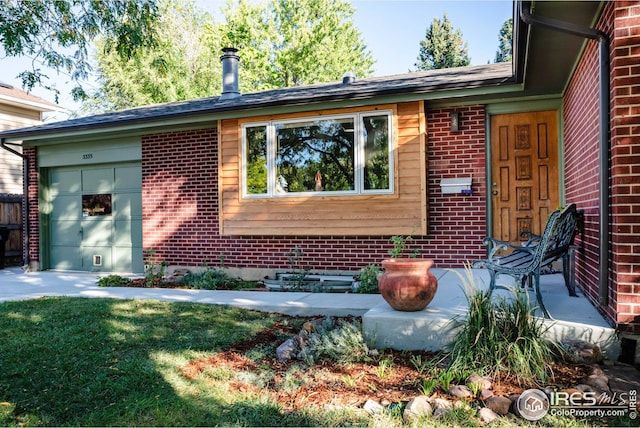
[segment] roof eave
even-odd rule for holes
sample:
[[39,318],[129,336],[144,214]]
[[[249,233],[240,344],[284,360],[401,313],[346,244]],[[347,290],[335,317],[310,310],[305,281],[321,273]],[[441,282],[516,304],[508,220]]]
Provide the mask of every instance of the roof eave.
[[97,123],[81,124],[63,128],[55,128],[51,129],[34,127],[5,131],[0,136],[8,141],[35,140],[43,138],[52,138],[71,133],[100,133],[107,129],[111,130],[117,128],[136,126],[139,131],[142,125],[155,126],[161,122],[181,120],[201,117],[205,120],[211,120],[211,115],[229,117],[235,116],[240,117],[247,116],[250,111],[255,111],[286,106],[292,107],[307,106],[316,106],[323,103],[333,103],[350,102],[362,104],[371,104],[384,97],[386,103],[395,100],[402,101],[455,97],[455,92],[460,91],[478,90],[490,93],[495,91],[502,92],[514,82],[512,77],[500,77],[472,83],[467,82],[454,86],[446,84],[423,87],[358,91],[336,95],[332,94],[317,96],[312,98],[304,97],[289,99],[285,97],[266,102],[242,104],[242,98],[220,103],[217,99],[212,99],[211,107],[183,112],[168,112],[150,117],[140,117]]

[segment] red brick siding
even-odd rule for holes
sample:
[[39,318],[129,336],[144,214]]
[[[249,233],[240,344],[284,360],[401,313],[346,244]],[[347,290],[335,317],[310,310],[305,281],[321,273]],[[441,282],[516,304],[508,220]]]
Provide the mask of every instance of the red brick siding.
[[[575,203],[579,209],[584,211],[584,234],[578,237],[580,247],[576,259],[576,279],[593,302],[598,302],[599,216],[598,204],[599,198],[599,169],[598,152],[599,148],[598,75],[598,42],[589,41],[585,53],[576,71],[564,98],[565,189],[566,203]],[[614,315],[609,311],[608,316]]]
[[[640,60],[640,8],[636,2],[618,2],[607,2],[597,27],[612,37],[611,50],[611,142],[610,165],[612,178],[610,185],[611,196],[610,255],[612,262],[609,278],[609,306],[601,310],[623,330],[640,332],[640,238],[640,187],[635,183],[640,172],[640,108]],[[598,43],[590,40],[564,97],[565,151],[565,177],[567,202],[574,202],[585,211],[585,229],[577,259],[577,279],[593,302],[598,302],[599,242],[599,226],[600,216],[598,210],[599,191],[598,140]]]
[[[391,246],[388,236],[355,237],[339,236],[316,237],[306,236],[292,237],[220,236],[219,229],[217,134],[215,130],[199,130],[144,136],[142,140],[143,243],[145,250],[153,250],[158,258],[175,265],[197,266],[203,263],[217,265],[221,255],[227,267],[285,269],[290,266],[285,253],[297,247],[303,252],[302,263],[315,269],[334,270],[356,270],[368,264],[377,262],[386,257]],[[449,131],[449,109],[428,111],[429,203],[429,232],[427,236],[415,236],[411,247],[420,249],[423,256],[434,258],[437,267],[460,267],[464,261],[480,258],[485,254],[481,243],[486,231],[485,202],[485,133],[484,106],[460,108],[462,115],[462,131],[454,134]],[[475,194],[471,196],[441,195],[439,186],[441,178],[472,176]]]
[[[28,201],[28,208],[29,228],[28,232],[29,246],[29,252],[28,256],[30,262],[39,262],[40,258],[39,209],[38,188],[39,178],[37,160],[37,149],[33,147],[23,147],[23,154],[28,156],[28,193],[27,197]],[[23,230],[27,230],[26,226],[23,226]]]
[[611,191],[612,215],[612,261],[614,273],[613,303],[617,311],[617,321],[623,330],[640,333],[640,185],[637,180],[640,175],[640,7],[636,1],[616,1],[614,7],[608,4],[607,13],[615,16],[614,29],[616,37],[613,42],[612,87],[611,167],[612,171]]

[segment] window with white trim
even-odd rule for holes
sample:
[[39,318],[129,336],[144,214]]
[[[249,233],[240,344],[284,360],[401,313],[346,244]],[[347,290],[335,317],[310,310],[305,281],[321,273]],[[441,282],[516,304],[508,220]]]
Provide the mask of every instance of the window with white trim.
[[291,196],[380,194],[393,193],[393,160],[392,111],[376,111],[350,114],[249,123],[242,125],[243,197],[282,197]]

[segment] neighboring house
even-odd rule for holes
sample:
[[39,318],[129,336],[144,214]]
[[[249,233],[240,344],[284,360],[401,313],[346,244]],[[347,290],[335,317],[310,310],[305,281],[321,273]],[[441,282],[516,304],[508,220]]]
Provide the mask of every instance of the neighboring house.
[[[13,145],[9,147],[18,154],[0,148],[0,228],[8,228],[8,235],[6,243],[0,239],[0,251],[4,250],[6,256],[10,258],[7,264],[19,261],[23,252],[22,215],[23,173],[23,158],[19,155],[22,148],[18,145]],[[43,123],[43,113],[64,110],[57,105],[38,97],[34,96],[0,81],[0,132],[7,130],[34,126]]]
[[[62,110],[59,106],[43,99],[29,94],[10,85],[0,82],[0,131],[34,126],[43,123],[43,113]],[[23,194],[22,177],[22,161],[20,157],[0,149],[0,194]]]
[[[302,265],[321,270],[356,270],[387,257],[392,235],[413,235],[411,245],[440,267],[457,267],[486,255],[481,240],[487,235],[517,242],[521,230],[541,231],[548,214],[560,205],[575,203],[584,213],[584,227],[577,241],[577,279],[586,294],[621,331],[640,333],[640,188],[638,183],[640,143],[640,5],[636,2],[515,2],[514,62],[354,80],[238,95],[233,52],[225,54],[225,89],[221,97],[163,104],[0,133],[3,141],[24,140],[24,152],[29,158],[30,261],[33,268],[141,272],[145,258],[165,261],[174,266],[224,265],[254,277],[289,266],[287,252],[294,251]],[[450,179],[471,179],[471,192],[447,193],[445,184]],[[602,54],[610,68],[598,66],[599,47],[610,48]]]

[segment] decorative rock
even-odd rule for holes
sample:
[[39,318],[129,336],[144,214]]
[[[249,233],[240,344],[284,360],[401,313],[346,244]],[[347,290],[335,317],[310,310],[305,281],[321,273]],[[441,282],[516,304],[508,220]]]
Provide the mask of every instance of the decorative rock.
[[599,375],[589,375],[581,381],[585,385],[591,386],[595,392],[599,394],[604,393],[611,394],[608,381],[608,377],[603,375],[597,376]]
[[492,381],[490,377],[486,376],[481,376],[477,374],[476,374],[469,376],[466,381],[466,384],[476,384],[480,385],[483,390],[488,390],[492,389],[493,382]]
[[435,398],[437,399],[432,400],[433,408],[434,406],[434,410],[433,417],[440,417],[453,409],[453,405],[451,401],[445,399],[439,398]]
[[492,390],[487,389],[483,389],[480,394],[480,399],[484,401],[490,397],[494,395]]
[[363,407],[365,411],[372,415],[377,415],[383,412],[384,408],[384,407],[377,402],[373,400],[369,399],[365,403]]
[[326,318],[319,318],[314,320],[308,321],[305,322],[302,327],[302,331],[303,331],[309,334],[312,333],[316,332],[320,329],[321,329],[326,320]]
[[502,396],[493,396],[488,398],[485,402],[486,406],[494,412],[499,415],[505,415],[509,412],[512,402],[509,398]]
[[576,364],[591,364],[603,361],[603,356],[599,346],[585,341],[569,339],[561,342],[560,346],[563,350],[565,359],[570,362]]
[[429,416],[433,413],[433,409],[428,397],[422,395],[414,398],[407,404],[403,413],[403,418],[405,422],[409,422],[414,419],[424,416]]
[[278,362],[283,362],[295,358],[300,350],[300,341],[297,335],[287,340],[280,345],[276,350],[276,357]]
[[479,415],[484,424],[489,424],[496,420],[499,417],[494,411],[487,407],[484,407],[479,410]]
[[581,392],[594,392],[594,388],[589,385],[583,384],[579,384],[575,386],[575,389]]
[[465,385],[452,385],[449,390],[449,394],[455,397],[460,398],[467,398],[473,396],[473,394],[469,387]]
[[454,407],[451,401],[441,398],[437,398],[433,400],[432,401],[433,407],[436,409],[443,409],[450,410]]
[[437,408],[434,410],[433,417],[435,418],[439,418],[441,417],[452,410],[453,409],[441,408]]

